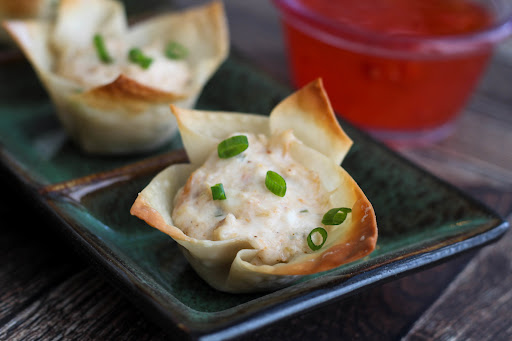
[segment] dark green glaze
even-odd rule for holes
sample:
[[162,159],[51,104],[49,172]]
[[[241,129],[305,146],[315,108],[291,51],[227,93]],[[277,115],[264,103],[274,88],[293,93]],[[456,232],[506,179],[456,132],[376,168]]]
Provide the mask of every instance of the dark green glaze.
[[[54,116],[53,108],[27,62],[19,61],[1,65],[0,82],[0,139],[3,164],[12,170],[29,185],[39,189],[38,198],[49,205],[50,210],[63,219],[62,226],[107,274],[115,282],[128,291],[128,295],[159,320],[165,328],[176,328],[188,336],[209,335],[232,336],[247,328],[257,328],[279,318],[304,309],[299,303],[308,302],[308,307],[318,306],[327,300],[344,297],[369,285],[439,260],[498,238],[507,229],[504,221],[490,210],[406,161],[346,123],[342,124],[355,143],[343,165],[360,185],[374,206],[379,226],[378,247],[369,257],[329,271],[304,278],[292,286],[273,293],[242,295],[225,294],[211,288],[194,273],[172,239],[129,214],[129,210],[137,195],[157,172],[170,162],[184,162],[184,154],[166,153],[181,147],[179,136],[161,149],[150,154],[119,157],[96,157],[83,154],[65,136]],[[266,114],[291,91],[274,83],[235,59],[230,59],[220,69],[205,88],[197,107],[203,109],[248,112]],[[76,178],[105,171],[105,173],[78,180]],[[132,162],[144,160],[135,167]],[[63,181],[69,182],[50,186]]]

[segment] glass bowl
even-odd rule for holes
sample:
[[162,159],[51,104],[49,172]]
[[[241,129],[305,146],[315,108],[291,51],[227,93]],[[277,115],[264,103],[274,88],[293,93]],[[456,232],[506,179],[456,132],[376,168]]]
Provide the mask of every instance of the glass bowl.
[[[333,106],[338,115],[383,140],[393,144],[407,144],[431,142],[445,137],[452,132],[456,120],[482,74],[496,44],[509,36],[512,30],[512,2],[505,0],[483,1],[457,0],[428,0],[423,2],[474,6],[461,14],[460,9],[422,19],[393,6],[397,4],[420,3],[407,0],[354,1],[306,0],[272,0],[280,12],[287,45],[292,77],[295,86],[300,87],[318,77],[322,77]],[[444,31],[443,25],[447,25],[466,32],[449,33]],[[425,32],[420,32],[422,24],[426,27]]]

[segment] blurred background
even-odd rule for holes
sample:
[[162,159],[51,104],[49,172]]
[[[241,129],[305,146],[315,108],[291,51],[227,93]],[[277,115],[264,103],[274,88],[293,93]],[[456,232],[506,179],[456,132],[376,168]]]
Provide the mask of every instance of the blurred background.
[[[289,339],[308,339],[395,340],[403,337],[407,340],[441,339],[460,340],[503,340],[512,338],[512,276],[511,233],[507,233],[501,241],[478,252],[469,253],[449,262],[362,292],[345,301],[295,317],[284,324],[273,325],[247,338],[260,340]],[[77,255],[57,233],[40,229],[41,209],[32,205],[13,183],[9,175],[3,172],[0,179],[4,193],[0,213],[3,218],[0,231],[0,285],[0,339],[12,340],[67,339],[165,340],[170,338],[153,321],[142,313]],[[391,145],[398,153],[488,205],[510,221],[512,208],[512,40],[508,39],[498,45],[475,91],[465,105],[453,131],[443,139],[431,143],[418,145]],[[279,11],[270,0],[250,1],[224,0],[231,37],[232,58],[237,58],[291,89],[294,85]],[[206,2],[202,0],[144,1],[125,0],[127,11],[133,22],[168,9],[182,8]],[[17,57],[11,47],[4,46],[0,53],[0,61],[7,64]]]

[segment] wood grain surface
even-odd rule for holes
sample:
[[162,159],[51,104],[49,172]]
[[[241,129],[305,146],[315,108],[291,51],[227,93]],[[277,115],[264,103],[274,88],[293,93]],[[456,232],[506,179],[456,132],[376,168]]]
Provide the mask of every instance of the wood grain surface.
[[422,315],[405,338],[405,340],[508,340],[512,339],[512,281],[512,254],[509,249],[512,245],[512,233],[507,233],[500,242],[481,251],[449,286],[443,294],[427,312]]
[[[432,268],[364,291],[348,299],[271,326],[245,339],[270,340],[280,339],[327,340],[394,340],[402,338],[406,340],[512,340],[512,257],[512,236],[509,232],[502,240],[477,252],[469,253]],[[88,259],[82,259],[52,227],[47,225],[39,207],[28,201],[17,183],[7,174],[1,173],[0,234],[0,340],[155,340],[174,339],[167,335],[89,266]],[[443,141],[430,146],[398,150],[404,156],[493,207],[504,216],[512,214],[512,72],[512,42],[506,42],[498,51],[485,77],[460,120],[454,135]],[[233,48],[255,66],[285,84],[290,82],[286,59],[286,53],[277,14],[270,1],[245,1],[227,0],[226,4]],[[178,7],[203,2],[182,0],[171,2]]]

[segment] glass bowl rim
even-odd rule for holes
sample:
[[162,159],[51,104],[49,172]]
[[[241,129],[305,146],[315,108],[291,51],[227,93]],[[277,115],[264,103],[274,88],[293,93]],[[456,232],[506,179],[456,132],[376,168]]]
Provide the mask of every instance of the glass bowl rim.
[[[503,40],[512,34],[512,4],[506,14],[491,25],[480,31],[463,34],[440,36],[413,36],[382,34],[372,31],[341,24],[333,19],[326,18],[319,14],[309,10],[297,0],[272,0],[286,22],[306,33],[313,33],[315,37],[332,45],[351,50],[374,54],[394,57],[437,58],[441,56],[456,56],[462,54],[469,54],[481,51],[487,51],[497,43]],[[491,1],[499,6],[501,2]]]

